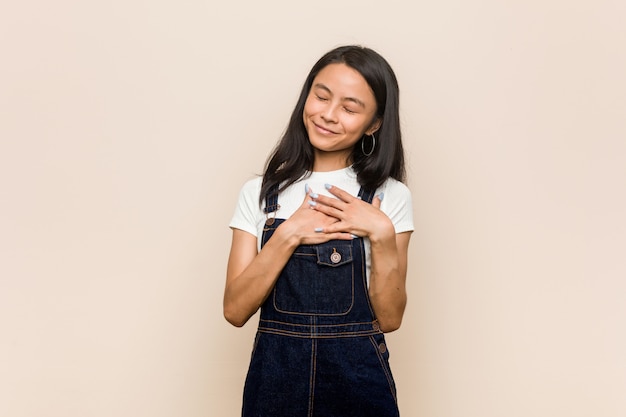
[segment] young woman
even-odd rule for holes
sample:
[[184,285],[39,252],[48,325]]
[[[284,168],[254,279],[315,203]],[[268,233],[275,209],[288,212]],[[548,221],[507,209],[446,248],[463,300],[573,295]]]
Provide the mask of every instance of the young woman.
[[396,77],[386,60],[371,49],[358,46],[343,46],[328,52],[314,65],[305,82],[285,133],[266,163],[263,177],[249,181],[244,185],[230,226],[233,232],[224,297],[224,316],[234,326],[242,326],[261,307],[260,321],[244,390],[243,416],[291,417],[398,416],[395,386],[388,363],[388,353],[383,333],[399,329],[406,304],[405,284],[409,239],[413,228],[411,194],[403,183],[405,175],[399,118],[399,92]]

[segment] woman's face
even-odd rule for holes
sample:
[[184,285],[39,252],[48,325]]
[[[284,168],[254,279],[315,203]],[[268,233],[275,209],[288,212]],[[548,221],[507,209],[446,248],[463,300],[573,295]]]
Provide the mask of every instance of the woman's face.
[[340,157],[345,156],[346,166],[354,144],[365,134],[369,135],[376,131],[380,125],[380,119],[375,117],[377,109],[375,97],[371,89],[361,74],[352,68],[342,63],[328,65],[321,70],[315,78],[304,106],[303,119],[310,141],[315,150],[316,160],[327,156]]

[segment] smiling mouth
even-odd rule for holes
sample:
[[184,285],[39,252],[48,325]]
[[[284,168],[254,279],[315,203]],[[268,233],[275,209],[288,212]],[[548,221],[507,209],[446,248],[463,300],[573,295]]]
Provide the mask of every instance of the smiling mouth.
[[335,132],[322,126],[317,124],[318,123],[313,123],[317,129],[321,131],[322,133],[331,134],[335,134],[338,132]]

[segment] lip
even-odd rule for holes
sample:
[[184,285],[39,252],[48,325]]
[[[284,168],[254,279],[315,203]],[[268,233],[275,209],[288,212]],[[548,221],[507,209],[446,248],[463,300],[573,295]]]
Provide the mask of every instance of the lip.
[[319,132],[323,134],[329,135],[333,134],[337,134],[338,133],[325,127],[314,122],[313,123],[314,125]]

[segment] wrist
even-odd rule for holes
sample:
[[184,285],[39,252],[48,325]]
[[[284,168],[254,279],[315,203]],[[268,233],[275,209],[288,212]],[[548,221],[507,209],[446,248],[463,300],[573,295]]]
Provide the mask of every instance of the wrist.
[[289,221],[287,220],[278,227],[274,233],[273,237],[277,237],[278,242],[282,245],[293,250],[301,244],[301,237],[298,233],[297,230],[291,227]]
[[372,245],[383,245],[390,241],[395,241],[395,229],[392,223],[388,222],[369,234],[369,239]]

